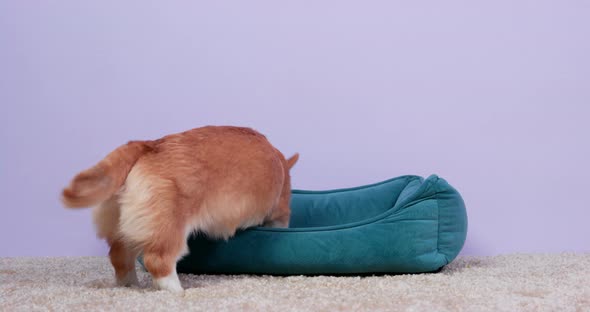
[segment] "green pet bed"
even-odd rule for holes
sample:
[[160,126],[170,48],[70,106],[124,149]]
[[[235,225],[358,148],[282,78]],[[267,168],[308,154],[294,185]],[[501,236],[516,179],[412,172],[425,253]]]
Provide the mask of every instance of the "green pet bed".
[[293,190],[292,195],[290,228],[284,229],[256,227],[238,233],[228,241],[208,239],[202,235],[193,235],[188,242],[190,253],[176,264],[179,273],[212,274],[243,274],[307,275],[326,274],[342,275],[355,274],[405,273],[434,272],[453,260],[460,251],[466,238],[467,218],[464,203],[459,193],[443,179],[433,175],[426,179],[416,176],[402,176],[378,183],[359,187],[326,191],[313,191]]

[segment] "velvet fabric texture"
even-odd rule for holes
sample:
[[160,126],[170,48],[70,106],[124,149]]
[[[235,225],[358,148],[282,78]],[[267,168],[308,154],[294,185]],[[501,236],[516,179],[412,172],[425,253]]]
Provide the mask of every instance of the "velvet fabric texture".
[[190,253],[178,262],[177,269],[179,273],[238,274],[312,275],[321,274],[346,275],[351,274],[416,273],[437,271],[456,257],[462,248],[466,238],[467,228],[467,217],[464,203],[459,193],[442,178],[432,175],[426,179],[416,176],[402,176],[378,183],[354,188],[325,191],[292,190],[290,227],[286,229],[256,227],[239,232],[227,241],[209,239],[201,235],[190,236],[188,243]]

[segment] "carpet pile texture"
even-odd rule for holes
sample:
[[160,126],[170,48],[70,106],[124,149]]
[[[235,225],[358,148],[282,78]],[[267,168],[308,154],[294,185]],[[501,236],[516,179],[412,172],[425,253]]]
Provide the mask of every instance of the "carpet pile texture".
[[186,290],[180,295],[152,289],[150,275],[138,268],[141,288],[122,288],[114,286],[112,269],[107,257],[36,258],[0,258],[0,311],[533,311],[590,311],[590,254],[516,254],[488,257],[460,257],[437,274],[352,277],[317,276],[312,277],[298,276],[282,277],[274,276],[180,275],[181,282]]

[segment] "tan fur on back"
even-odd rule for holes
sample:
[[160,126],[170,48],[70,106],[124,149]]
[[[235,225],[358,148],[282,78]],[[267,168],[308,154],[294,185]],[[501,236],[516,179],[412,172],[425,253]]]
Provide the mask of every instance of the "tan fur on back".
[[[111,259],[116,270],[118,279],[127,272],[118,272],[116,263],[127,265],[123,270],[128,270],[129,259],[139,251],[143,251],[147,267],[154,277],[169,276],[176,260],[186,252],[186,238],[192,232],[198,231],[212,237],[226,239],[234,235],[237,229],[259,225],[287,227],[290,215],[289,201],[291,188],[289,170],[297,160],[297,155],[288,160],[259,133],[249,128],[208,126],[172,135],[153,141],[135,141],[121,147],[114,151],[96,166],[79,174],[63,192],[64,203],[68,206],[97,205],[93,214],[98,234],[117,247],[111,249]],[[163,280],[163,285],[171,281]]]

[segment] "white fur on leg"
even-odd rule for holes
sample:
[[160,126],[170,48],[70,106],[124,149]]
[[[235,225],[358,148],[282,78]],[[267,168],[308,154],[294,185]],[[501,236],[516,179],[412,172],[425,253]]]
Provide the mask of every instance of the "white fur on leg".
[[139,286],[139,284],[137,276],[135,269],[128,271],[128,273],[122,278],[117,278],[117,285],[119,286],[123,286],[127,287],[132,286]]
[[173,292],[178,293],[183,291],[183,289],[180,283],[179,279],[175,270],[173,270],[172,273],[167,276],[166,276],[159,278],[155,278],[154,281],[154,286],[159,289]]

